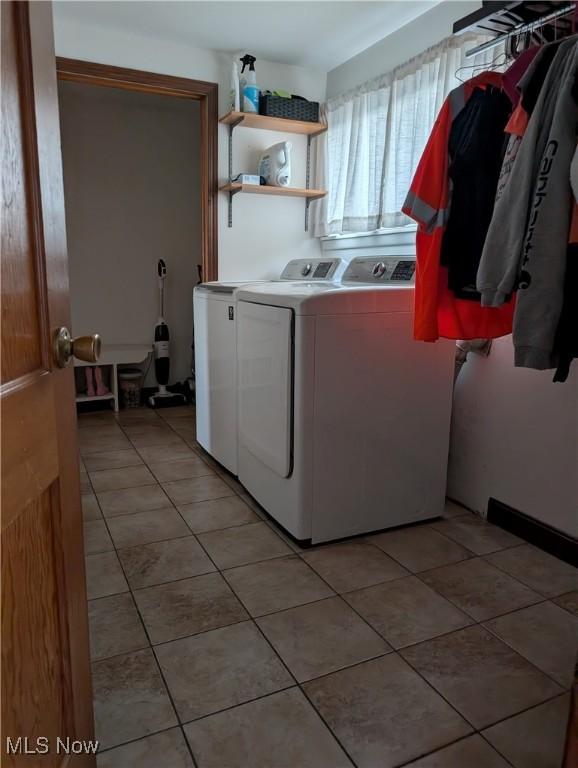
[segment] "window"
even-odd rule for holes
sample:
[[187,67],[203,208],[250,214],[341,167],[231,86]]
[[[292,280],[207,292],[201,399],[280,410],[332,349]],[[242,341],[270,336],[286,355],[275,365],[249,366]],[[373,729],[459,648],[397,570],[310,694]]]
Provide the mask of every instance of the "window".
[[324,108],[329,130],[319,138],[316,186],[328,189],[327,197],[315,204],[313,234],[317,236],[345,233],[359,233],[407,225],[410,220],[400,211],[413,175],[437,115],[447,95],[460,81],[459,68],[465,66],[461,80],[472,76],[472,65],[478,67],[492,61],[496,51],[490,51],[467,60],[465,52],[486,39],[472,33],[456,37],[451,37],[402,66],[343,95],[329,101]]

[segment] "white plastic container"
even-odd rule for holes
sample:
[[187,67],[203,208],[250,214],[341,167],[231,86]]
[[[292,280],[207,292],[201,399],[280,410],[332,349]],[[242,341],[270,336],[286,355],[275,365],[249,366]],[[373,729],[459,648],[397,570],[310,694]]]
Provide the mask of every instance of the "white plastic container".
[[141,369],[131,368],[119,370],[118,374],[122,405],[125,409],[136,408],[141,405],[141,386],[143,375]]
[[284,141],[271,146],[262,154],[259,164],[259,175],[265,178],[266,184],[272,186],[286,187],[291,185],[291,154],[292,144],[288,141]]

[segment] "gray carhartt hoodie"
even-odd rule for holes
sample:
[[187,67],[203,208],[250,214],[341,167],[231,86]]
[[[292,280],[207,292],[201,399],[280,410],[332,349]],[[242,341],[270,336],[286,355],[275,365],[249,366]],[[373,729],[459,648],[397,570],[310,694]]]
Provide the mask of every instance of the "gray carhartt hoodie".
[[578,50],[577,37],[572,37],[561,44],[548,72],[501,197],[497,201],[481,259],[477,279],[477,286],[485,306],[500,306],[511,292],[519,287],[514,322],[514,342],[516,349],[516,365],[537,368],[556,367],[552,354],[554,338],[562,304],[570,210],[569,199],[569,166],[575,149],[578,112],[572,93],[577,70]]
[[575,82],[578,71],[578,44],[575,43],[561,75],[562,79],[547,142],[540,160],[522,253],[521,267],[514,320],[513,335],[516,366],[540,369],[554,368],[558,365],[554,352],[554,343],[563,303],[572,198],[569,177],[569,171],[576,144],[576,133],[578,125],[578,107],[574,96]]

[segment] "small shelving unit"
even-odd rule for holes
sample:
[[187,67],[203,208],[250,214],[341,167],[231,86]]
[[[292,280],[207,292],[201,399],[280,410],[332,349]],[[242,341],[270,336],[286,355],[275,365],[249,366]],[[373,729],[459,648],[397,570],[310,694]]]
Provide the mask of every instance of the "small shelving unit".
[[[305,231],[308,231],[309,213],[309,206],[312,200],[320,199],[326,195],[326,190],[310,189],[310,162],[311,140],[327,130],[326,124],[319,122],[311,122],[272,117],[251,113],[232,111],[220,118],[220,122],[228,126],[229,130],[228,160],[229,182],[219,188],[222,192],[228,193],[229,198],[228,219],[228,226],[232,228],[232,208],[234,195],[241,193],[294,197],[300,197],[305,199]],[[233,173],[233,130],[239,125],[249,128],[307,135],[306,179],[306,188],[294,188],[243,184],[231,181]]]
[[[111,391],[101,395],[90,396],[84,393],[76,392],[76,403],[83,403],[110,400],[115,412],[119,411],[118,365],[138,365],[146,360],[153,350],[151,345],[126,344],[122,345],[105,345],[96,365],[103,368],[110,368],[109,374]],[[94,367],[95,364],[75,359],[74,368]]]
[[100,401],[112,400],[116,400],[117,395],[112,392],[102,395],[96,395],[92,396],[81,394],[77,394],[75,399],[77,403],[91,402]]

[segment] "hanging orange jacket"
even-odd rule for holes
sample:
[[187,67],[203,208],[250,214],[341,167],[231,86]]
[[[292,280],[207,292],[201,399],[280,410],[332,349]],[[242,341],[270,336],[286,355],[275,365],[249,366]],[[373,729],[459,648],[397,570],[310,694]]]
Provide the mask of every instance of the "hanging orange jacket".
[[440,262],[443,236],[450,212],[449,159],[448,145],[452,124],[476,88],[501,87],[502,75],[494,72],[484,72],[453,90],[444,102],[414,176],[402,211],[418,223],[414,320],[414,336],[416,340],[433,341],[440,337],[454,339],[495,338],[511,333],[514,308],[514,299],[498,308],[484,307],[478,302],[457,298],[448,287],[448,270]]

